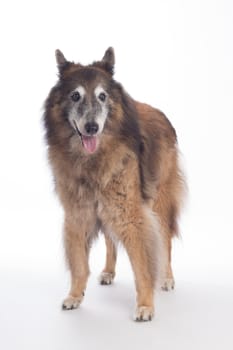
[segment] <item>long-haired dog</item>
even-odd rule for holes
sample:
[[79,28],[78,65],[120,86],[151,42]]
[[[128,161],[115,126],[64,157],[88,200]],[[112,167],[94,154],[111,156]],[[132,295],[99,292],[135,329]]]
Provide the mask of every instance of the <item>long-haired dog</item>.
[[100,284],[111,284],[114,278],[117,253],[116,242],[121,242],[127,251],[135,277],[137,300],[135,320],[150,321],[154,313],[154,290],[158,285],[167,290],[175,288],[171,265],[171,238],[178,233],[177,220],[183,193],[184,183],[178,164],[178,153],[176,132],[164,114],[148,105],[136,101],[128,95],[120,84],[114,80],[113,73],[115,60],[113,48],[108,48],[102,60],[86,66],[67,61],[61,51],[55,51],[59,72],[59,80],[51,90],[45,104],[44,120],[49,158],[55,181],[55,187],[65,212],[65,251],[71,275],[71,288],[67,298],[63,301],[63,308],[67,310],[77,308],[83,299],[89,273],[88,258],[93,238],[101,231],[105,236],[107,250],[105,267],[100,277]]

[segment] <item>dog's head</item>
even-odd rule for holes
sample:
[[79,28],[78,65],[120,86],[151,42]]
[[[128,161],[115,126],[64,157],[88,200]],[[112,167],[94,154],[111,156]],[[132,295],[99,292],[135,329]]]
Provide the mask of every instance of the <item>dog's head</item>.
[[106,122],[110,112],[111,106],[111,98],[110,94],[113,81],[112,77],[115,61],[113,48],[109,48],[105,53],[101,61],[94,62],[93,64],[86,66],[67,61],[61,51],[56,50],[56,56],[59,72],[59,84],[60,98],[59,105],[64,117],[69,124],[69,127],[73,129],[81,139],[83,147],[87,153],[93,153],[97,150],[100,137],[104,130]]

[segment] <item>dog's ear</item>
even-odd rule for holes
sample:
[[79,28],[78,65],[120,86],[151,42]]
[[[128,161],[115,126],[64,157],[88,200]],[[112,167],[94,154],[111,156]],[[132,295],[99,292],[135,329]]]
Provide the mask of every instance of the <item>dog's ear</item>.
[[69,61],[67,61],[65,57],[61,51],[57,49],[55,52],[55,55],[57,63],[58,68],[60,73],[62,73],[65,68],[69,65]]
[[114,50],[112,47],[109,47],[106,51],[101,61],[100,61],[102,68],[103,68],[109,73],[112,75],[114,74],[115,57]]
[[114,49],[111,47],[109,47],[106,51],[102,59],[102,62],[107,63],[114,68],[115,62],[115,58]]

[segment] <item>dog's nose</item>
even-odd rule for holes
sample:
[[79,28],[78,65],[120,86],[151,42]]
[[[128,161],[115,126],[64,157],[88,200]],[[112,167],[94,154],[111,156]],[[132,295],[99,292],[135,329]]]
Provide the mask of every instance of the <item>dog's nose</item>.
[[87,133],[87,134],[92,135],[96,134],[98,131],[99,127],[97,123],[95,122],[89,122],[85,124],[85,129]]

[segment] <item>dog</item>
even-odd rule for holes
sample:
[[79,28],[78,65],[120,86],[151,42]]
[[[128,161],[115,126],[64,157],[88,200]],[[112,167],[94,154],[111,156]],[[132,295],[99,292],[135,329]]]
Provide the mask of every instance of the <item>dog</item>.
[[100,283],[104,285],[112,284],[115,274],[115,267],[117,256],[117,242],[121,242],[127,251],[134,275],[137,295],[134,319],[138,321],[150,321],[154,314],[154,293],[156,286],[168,291],[174,288],[174,280],[171,265],[171,239],[178,234],[178,221],[185,185],[184,178],[179,166],[179,155],[176,132],[167,118],[161,111],[146,104],[135,101],[113,77],[115,61],[114,49],[109,47],[102,59],[89,65],[85,65],[68,61],[60,50],[56,50],[56,58],[60,80],[51,90],[45,103],[44,122],[49,161],[54,175],[55,188],[64,209],[64,244],[67,261],[71,276],[71,286],[69,294],[63,303],[63,309],[70,310],[78,307],[83,299],[89,273],[88,259],[92,241],[100,232],[104,233],[106,244],[106,264],[100,276]]

